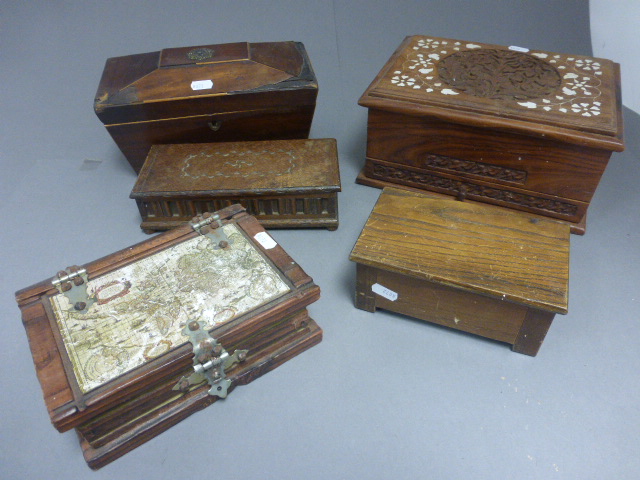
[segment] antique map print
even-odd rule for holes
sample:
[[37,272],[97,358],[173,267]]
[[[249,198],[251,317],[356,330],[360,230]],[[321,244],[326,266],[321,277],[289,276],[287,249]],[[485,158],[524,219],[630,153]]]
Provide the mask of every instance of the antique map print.
[[243,314],[291,291],[275,269],[240,232],[236,226],[231,224],[223,227],[230,240],[229,248],[214,249],[214,244],[208,237],[200,236],[176,245],[88,282],[88,292],[98,300],[84,313],[74,311],[64,294],[51,297],[51,302],[61,335],[81,390],[85,393],[131,370],[187,341],[180,331],[189,320],[203,320],[209,328]]

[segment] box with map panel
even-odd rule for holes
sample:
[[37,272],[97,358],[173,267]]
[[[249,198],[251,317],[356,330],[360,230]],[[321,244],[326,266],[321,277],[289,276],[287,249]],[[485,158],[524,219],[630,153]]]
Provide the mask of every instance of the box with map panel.
[[16,293],[45,404],[54,427],[62,432],[76,428],[86,462],[94,469],[105,465],[215,401],[226,396],[237,386],[246,384],[321,341],[322,331],[308,314],[306,307],[320,297],[320,288],[243,207],[235,204],[212,214],[204,214],[185,225],[85,265],[66,268],[53,277]]

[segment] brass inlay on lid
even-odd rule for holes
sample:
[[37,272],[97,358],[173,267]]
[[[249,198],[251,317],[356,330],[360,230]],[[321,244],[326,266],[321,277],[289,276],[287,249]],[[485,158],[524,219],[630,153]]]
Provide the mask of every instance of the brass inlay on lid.
[[197,61],[201,61],[206,60],[212,58],[214,54],[214,50],[204,47],[199,47],[201,48],[196,48],[192,50],[187,53],[187,57],[191,60]]

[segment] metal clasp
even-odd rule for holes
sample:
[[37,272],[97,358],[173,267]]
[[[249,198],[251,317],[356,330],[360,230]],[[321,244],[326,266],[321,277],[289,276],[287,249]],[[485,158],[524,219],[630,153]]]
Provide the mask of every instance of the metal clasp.
[[56,287],[58,291],[66,296],[72,306],[68,311],[74,312],[86,313],[90,306],[96,302],[95,296],[90,296],[87,289],[88,277],[86,269],[75,266],[71,266],[65,270],[58,272],[57,276],[52,279],[52,285]]
[[190,224],[195,231],[202,235],[204,235],[211,239],[214,244],[214,249],[225,248],[228,246],[233,243],[227,236],[224,231],[222,222],[218,214],[211,214],[207,212],[200,217],[194,217]]
[[237,350],[231,355],[207,332],[204,322],[198,321],[190,321],[181,333],[188,337],[193,346],[194,356],[193,368],[195,372],[188,377],[183,376],[172,389],[187,392],[191,386],[207,381],[211,387],[208,391],[209,395],[226,398],[231,382],[226,376],[225,370],[246,359],[247,350]]

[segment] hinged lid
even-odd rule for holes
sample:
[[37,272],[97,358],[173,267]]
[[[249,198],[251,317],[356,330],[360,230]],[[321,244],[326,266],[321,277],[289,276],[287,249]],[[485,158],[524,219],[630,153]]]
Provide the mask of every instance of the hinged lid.
[[[96,94],[94,106],[97,116],[106,124],[124,123],[157,119],[245,110],[254,110],[294,104],[305,105],[315,104],[317,89],[315,77],[303,45],[297,42],[243,43],[237,43],[166,49],[158,52],[109,58],[106,63],[102,78]],[[243,94],[260,94],[260,100],[254,95],[251,102],[241,98]],[[179,102],[179,109],[169,106],[166,102]],[[292,98],[296,90],[300,91],[298,97]],[[284,96],[277,94],[288,91]]]
[[85,269],[74,266],[64,271],[60,271],[52,280],[52,284],[60,293],[66,297],[69,305],[69,311],[74,311],[84,313],[96,302],[95,294],[91,296],[87,289],[88,277]]
[[187,377],[182,377],[173,389],[186,392],[193,386],[207,381],[210,386],[209,395],[225,398],[232,381],[226,375],[226,370],[235,364],[246,359],[247,350],[235,350],[231,356],[215,338],[208,333],[205,323],[201,321],[189,321],[182,331],[182,334],[188,337],[193,347],[194,359],[193,363],[194,373]]
[[[75,297],[70,299],[66,291],[59,292],[49,279],[16,293],[47,408],[54,426],[62,431],[75,427],[163,382],[177,382],[192,363],[193,349],[182,334],[185,326],[194,321],[213,334],[218,344],[233,346],[318,299],[319,291],[311,279],[240,205],[232,205],[200,221],[199,230],[212,223],[228,240],[226,244],[198,233],[189,224],[170,231],[86,265],[58,277],[61,285],[82,277],[86,295],[96,301],[82,310],[72,308]],[[241,360],[242,350],[226,356],[220,354],[205,361],[204,371],[210,372],[213,381],[225,378],[235,360]]]
[[219,215],[205,212],[202,216],[194,218],[190,224],[192,228],[200,234],[209,238],[213,243],[213,249],[227,248],[234,242],[225,233],[222,222]]
[[352,261],[449,286],[559,313],[566,313],[568,304],[569,253],[569,225],[557,221],[487,205],[432,197],[404,190],[387,187],[383,190],[350,255]]
[[554,137],[570,143],[584,144],[616,151],[623,151],[619,66],[610,60],[486,44],[423,36],[412,36],[406,38],[360,99],[360,105],[419,116],[431,116],[457,123],[507,130],[538,136]]
[[241,195],[261,195],[309,192],[336,192],[340,190],[340,181],[336,141],[332,139],[303,139],[299,140],[286,140],[243,142],[229,142],[210,144],[192,144],[154,145],[150,152],[131,193],[131,198],[138,199],[162,196],[173,198],[187,198],[205,195],[209,197]]

